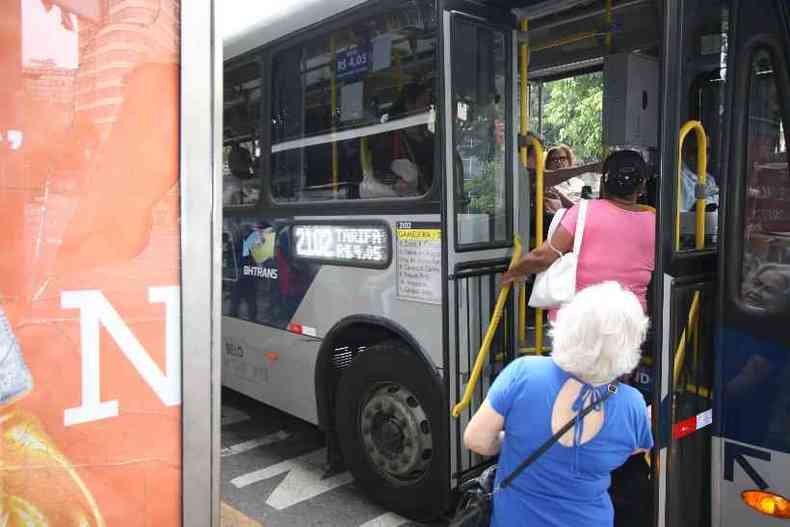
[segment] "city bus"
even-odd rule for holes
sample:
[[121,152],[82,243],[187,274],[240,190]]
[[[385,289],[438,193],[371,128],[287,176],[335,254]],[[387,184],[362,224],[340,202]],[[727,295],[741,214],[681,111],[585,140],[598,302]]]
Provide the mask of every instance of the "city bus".
[[[783,325],[790,321],[790,174],[788,170],[790,7],[784,1],[697,0],[321,0],[267,20],[224,40],[222,385],[319,426],[327,438],[327,472],[347,469],[374,500],[405,516],[420,520],[437,517],[452,507],[456,489],[493,462],[463,448],[462,432],[498,372],[516,356],[551,352],[542,312],[526,307],[530,283],[513,290],[500,284],[501,275],[520,253],[541,242],[544,234],[544,151],[529,131],[562,143],[572,138],[599,159],[608,151],[627,147],[642,152],[652,172],[644,202],[657,214],[655,269],[649,293],[650,330],[639,369],[630,378],[650,403],[656,448],[611,489],[618,525],[779,525],[790,513],[790,334]],[[559,84],[593,86],[583,101],[568,88],[566,100],[549,96]],[[595,173],[583,175],[586,196],[597,197]],[[570,134],[584,110],[592,125]],[[537,152],[535,170],[526,170],[528,146]]]

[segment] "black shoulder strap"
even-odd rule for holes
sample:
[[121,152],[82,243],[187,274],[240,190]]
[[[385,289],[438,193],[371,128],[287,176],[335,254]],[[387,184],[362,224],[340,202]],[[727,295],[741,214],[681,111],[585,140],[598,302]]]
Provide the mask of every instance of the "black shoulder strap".
[[[576,417],[574,417],[546,441],[527,458],[503,480],[499,487],[501,489],[508,487],[518,475],[541,456],[568,431],[575,425]],[[602,403],[617,392],[619,382],[615,381],[614,383],[609,384],[607,392],[597,403],[591,403],[581,411],[578,417],[583,420],[593,409],[596,405]]]

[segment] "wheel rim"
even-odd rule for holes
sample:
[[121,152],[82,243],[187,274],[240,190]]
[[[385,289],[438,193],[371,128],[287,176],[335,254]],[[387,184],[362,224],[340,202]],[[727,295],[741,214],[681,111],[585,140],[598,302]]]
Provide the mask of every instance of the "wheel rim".
[[409,483],[421,478],[427,471],[432,459],[432,431],[428,417],[417,397],[402,385],[395,383],[388,383],[373,387],[361,404],[360,431],[367,456],[378,472],[395,483]]

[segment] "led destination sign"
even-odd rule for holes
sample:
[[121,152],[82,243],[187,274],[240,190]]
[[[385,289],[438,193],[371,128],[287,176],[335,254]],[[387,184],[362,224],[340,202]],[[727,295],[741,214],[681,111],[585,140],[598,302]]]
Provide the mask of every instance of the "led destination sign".
[[330,263],[376,267],[385,267],[389,264],[391,251],[389,230],[385,226],[329,225],[295,225],[293,229],[294,251],[298,258]]

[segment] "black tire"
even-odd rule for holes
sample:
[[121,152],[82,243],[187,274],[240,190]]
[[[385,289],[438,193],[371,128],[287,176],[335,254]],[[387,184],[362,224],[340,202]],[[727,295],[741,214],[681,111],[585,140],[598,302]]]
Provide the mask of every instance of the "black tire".
[[374,346],[360,354],[343,374],[339,382],[335,408],[337,433],[344,459],[359,486],[376,502],[408,518],[419,521],[434,519],[447,509],[449,496],[447,431],[447,410],[438,376],[434,375],[422,360],[400,341],[392,340]]

